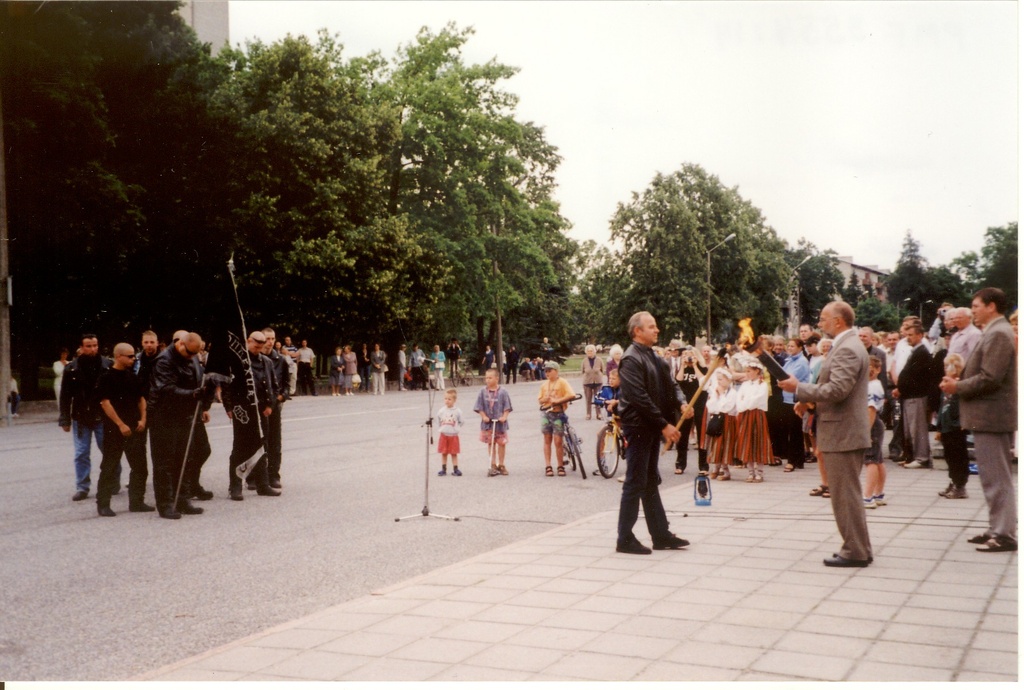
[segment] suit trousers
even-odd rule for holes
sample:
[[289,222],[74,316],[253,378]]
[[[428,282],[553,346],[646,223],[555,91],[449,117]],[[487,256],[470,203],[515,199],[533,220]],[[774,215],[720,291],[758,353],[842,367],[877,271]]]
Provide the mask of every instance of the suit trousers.
[[[159,414],[150,418],[149,438],[153,470],[153,488],[157,508],[162,511],[173,507],[175,494],[181,477],[185,450],[190,432],[192,417],[175,414]],[[182,496],[187,495],[183,487]]]
[[865,449],[849,451],[837,452],[822,452],[822,458],[828,478],[833,514],[843,542],[838,554],[847,559],[866,560],[873,556],[869,537],[860,479]]
[[991,433],[974,431],[975,455],[978,467],[979,478],[989,510],[989,534],[1017,539],[1017,510],[1015,493],[1013,484],[1012,451],[1013,432]]
[[928,417],[928,401],[926,396],[919,398],[910,398],[902,400],[903,412],[904,438],[912,445],[913,459],[921,463],[930,463],[931,457]]
[[280,473],[282,458],[282,404],[279,403],[273,407],[273,411],[269,418],[266,426],[267,432],[268,479],[280,481]]
[[643,504],[645,520],[650,534],[655,542],[667,540],[671,534],[668,529],[669,525],[657,486],[661,483],[658,465],[662,435],[655,430],[647,428],[623,427],[623,433],[627,442],[626,453],[626,473],[621,498],[618,525],[618,546],[624,546],[636,540],[632,530],[638,518],[639,508]]

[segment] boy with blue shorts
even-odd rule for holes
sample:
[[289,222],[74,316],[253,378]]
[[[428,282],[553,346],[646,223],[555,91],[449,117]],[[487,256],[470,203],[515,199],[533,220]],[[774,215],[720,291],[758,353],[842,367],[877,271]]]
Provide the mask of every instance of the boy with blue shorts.
[[565,418],[565,412],[569,402],[575,399],[575,394],[568,382],[560,376],[560,368],[558,363],[554,361],[544,362],[546,380],[542,385],[537,399],[542,407],[541,416],[541,429],[544,440],[545,475],[549,477],[554,476],[551,461],[552,444],[554,445],[557,462],[557,476],[565,476],[563,442]]

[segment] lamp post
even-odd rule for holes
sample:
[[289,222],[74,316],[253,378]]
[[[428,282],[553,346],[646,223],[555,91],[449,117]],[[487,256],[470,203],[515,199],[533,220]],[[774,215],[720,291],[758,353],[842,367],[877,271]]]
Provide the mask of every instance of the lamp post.
[[[793,308],[790,313],[789,336],[793,336],[794,332],[793,324],[796,323],[796,330],[799,330],[799,314],[800,284],[797,280],[796,289],[796,297],[793,303]],[[789,279],[787,282],[787,294],[793,299],[789,287],[797,276],[798,269],[812,258],[812,255],[809,255],[793,268]]]
[[707,343],[711,344],[711,299],[712,295],[711,282],[711,254],[715,250],[736,237],[736,233],[732,233],[723,240],[707,251],[707,277],[708,289],[707,312]]

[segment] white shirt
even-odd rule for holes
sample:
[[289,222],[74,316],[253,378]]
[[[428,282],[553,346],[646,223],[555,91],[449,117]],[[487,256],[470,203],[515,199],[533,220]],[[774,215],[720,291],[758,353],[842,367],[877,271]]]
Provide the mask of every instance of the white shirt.
[[765,384],[763,380],[753,381],[747,381],[743,382],[738,388],[736,400],[736,408],[737,412],[741,412],[753,410],[760,410],[767,411],[769,394],[769,387]]

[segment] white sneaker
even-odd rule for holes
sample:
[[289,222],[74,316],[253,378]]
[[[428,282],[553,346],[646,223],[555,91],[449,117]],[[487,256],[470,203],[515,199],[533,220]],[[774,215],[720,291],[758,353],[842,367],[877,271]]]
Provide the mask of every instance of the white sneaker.
[[883,506],[887,505],[887,500],[886,502],[884,498],[884,494],[879,495],[875,495],[872,499],[876,506]]
[[871,497],[863,499],[865,509],[873,509],[877,508],[877,503]]
[[926,464],[916,460],[913,461],[908,463],[903,468],[910,469],[931,469],[930,464]]

